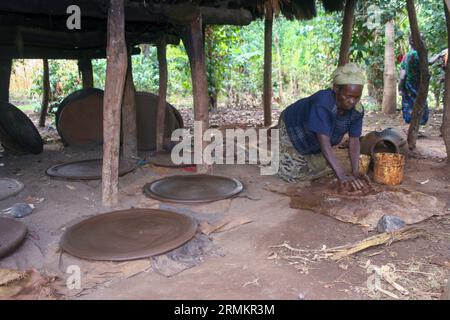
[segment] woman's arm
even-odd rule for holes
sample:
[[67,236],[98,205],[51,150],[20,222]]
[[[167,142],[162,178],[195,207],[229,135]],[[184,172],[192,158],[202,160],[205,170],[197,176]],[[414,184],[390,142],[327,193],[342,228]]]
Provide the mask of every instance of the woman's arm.
[[331,138],[326,135],[322,134],[317,134],[317,137],[323,154],[327,161],[334,171],[338,179],[341,181],[347,180],[347,178],[339,162],[336,157],[335,153],[332,148],[330,139]]

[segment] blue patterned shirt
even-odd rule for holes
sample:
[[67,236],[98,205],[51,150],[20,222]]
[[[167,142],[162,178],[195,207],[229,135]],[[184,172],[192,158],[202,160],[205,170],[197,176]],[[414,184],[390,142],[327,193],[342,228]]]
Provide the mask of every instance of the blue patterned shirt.
[[362,125],[364,113],[362,106],[346,111],[341,115],[337,115],[336,96],[334,91],[330,89],[320,91],[309,97],[302,99],[287,107],[283,113],[283,119],[290,139],[296,150],[302,155],[315,154],[322,152],[317,136],[319,133],[330,137],[332,146],[339,144],[347,132],[352,137],[360,137],[362,132]]

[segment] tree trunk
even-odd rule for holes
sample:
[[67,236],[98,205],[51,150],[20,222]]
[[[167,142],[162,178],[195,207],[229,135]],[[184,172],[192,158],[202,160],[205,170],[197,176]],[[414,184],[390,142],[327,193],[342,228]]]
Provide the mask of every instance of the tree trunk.
[[[444,103],[444,109],[442,129],[442,134],[446,149],[447,156],[447,160],[450,164],[450,110],[449,106],[450,102],[450,63],[448,60],[445,69],[445,80]],[[450,48],[450,1],[446,0],[444,5],[446,21],[448,41],[448,45]]]
[[273,23],[273,10],[270,2],[266,2],[265,26],[264,49],[264,84],[263,95],[264,117],[264,125],[269,127],[272,123],[272,105],[271,107],[273,93],[272,80],[272,45]]
[[346,0],[345,7],[343,22],[342,37],[339,56],[339,61],[338,65],[343,66],[348,63],[349,59],[350,48],[352,40],[352,33],[354,16],[354,12],[356,0]]
[[163,42],[158,44],[157,49],[157,53],[159,65],[159,89],[156,122],[157,133],[156,136],[157,152],[163,151],[164,141],[165,121],[167,89],[168,81],[168,70],[167,63],[166,44],[163,40]]
[[47,113],[49,103],[50,91],[49,72],[49,68],[48,59],[43,59],[43,94],[42,103],[39,121],[39,126],[41,127],[45,127],[45,124]]
[[414,103],[411,121],[408,131],[408,143],[411,150],[415,149],[420,122],[424,113],[424,110],[428,94],[430,77],[428,66],[428,51],[420,36],[420,32],[417,19],[414,0],[407,0],[407,8],[411,32],[413,39],[419,58],[420,80],[418,94]]
[[122,112],[122,136],[122,153],[125,158],[133,159],[132,158],[137,156],[137,132],[136,109],[136,93],[133,78],[132,64],[131,53],[129,49],[128,56],[128,63],[126,76],[126,80],[124,90]]
[[83,88],[93,88],[94,86],[93,73],[92,63],[91,59],[87,58],[83,59],[79,59],[78,61],[78,65],[80,73],[81,73],[82,81]]
[[385,28],[386,39],[385,50],[384,73],[384,81],[383,92],[382,109],[383,113],[388,114],[392,114],[396,112],[397,94],[397,83],[395,65],[394,38],[394,21],[392,20],[387,22]]
[[279,103],[282,103],[283,99],[283,76],[282,71],[281,56],[280,49],[279,36],[277,35],[275,35],[275,40],[274,38],[275,43],[277,58],[277,63],[278,73],[277,71],[278,79],[278,85],[279,99]]
[[202,125],[202,130],[193,137],[196,145],[201,147],[199,151],[195,145],[194,148],[194,160],[197,165],[197,172],[202,173],[210,172],[211,168],[207,165],[203,164],[202,157],[203,151],[208,144],[202,140],[204,133],[209,127],[208,94],[208,87],[205,58],[205,47],[202,26],[202,20],[201,16],[197,16],[189,25],[179,28],[178,32],[179,32],[185,46],[189,59],[191,70],[194,106],[194,120],[198,123]]
[[0,59],[0,101],[9,102],[9,95],[10,81],[12,65],[12,59],[2,59],[4,58]]
[[103,107],[104,113],[103,125],[104,129],[103,161],[102,178],[102,201],[104,206],[112,206],[118,204],[118,176],[120,141],[120,122],[121,108],[126,78],[127,62],[127,49],[125,41],[125,33],[124,0],[111,0],[108,12],[107,33],[107,62],[105,88]]

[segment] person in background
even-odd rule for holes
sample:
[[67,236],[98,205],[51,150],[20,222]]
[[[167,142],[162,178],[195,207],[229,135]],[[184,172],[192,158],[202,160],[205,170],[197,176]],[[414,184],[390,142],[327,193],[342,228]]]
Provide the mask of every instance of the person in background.
[[[410,50],[404,57],[401,64],[400,79],[398,88],[399,92],[402,97],[402,113],[404,121],[409,124],[411,122],[413,107],[418,93],[420,81],[420,77],[419,58],[418,53],[413,42],[412,36],[409,37]],[[428,122],[429,112],[428,103],[426,103],[424,112],[421,120],[420,125],[424,125]]]

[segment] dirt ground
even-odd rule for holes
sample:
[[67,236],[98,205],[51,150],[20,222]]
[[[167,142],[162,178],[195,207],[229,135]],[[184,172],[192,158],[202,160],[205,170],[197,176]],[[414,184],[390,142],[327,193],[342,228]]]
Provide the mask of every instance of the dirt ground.
[[[399,284],[408,290],[408,295],[402,294],[385,281],[381,283],[384,289],[395,294],[399,299],[439,299],[450,271],[450,216],[434,217],[417,225],[427,231],[427,237],[397,242],[389,246],[378,246],[353,255],[338,262],[328,261],[301,263],[296,259],[282,259],[272,247],[287,242],[291,247],[317,249],[352,243],[377,233],[309,211],[289,209],[289,197],[268,190],[287,185],[274,176],[261,176],[258,166],[246,165],[223,165],[213,167],[213,173],[238,178],[251,193],[251,197],[242,196],[208,205],[190,205],[185,207],[207,218],[249,218],[252,222],[226,232],[210,234],[213,242],[227,253],[222,257],[205,257],[201,264],[169,278],[151,271],[140,273],[128,279],[118,279],[101,285],[76,299],[347,299],[393,299],[387,294],[370,292],[367,285],[369,264],[387,268]],[[25,189],[17,196],[0,201],[0,210],[15,203],[40,198],[33,213],[21,220],[28,226],[30,232],[24,244],[14,254],[15,261],[19,261],[17,267],[28,269],[32,267],[43,270],[44,261],[52,246],[57,244],[66,227],[85,217],[109,211],[101,205],[101,181],[82,182],[54,180],[44,174],[49,166],[65,161],[92,158],[100,155],[100,149],[85,149],[63,148],[59,141],[53,141],[54,131],[47,128],[42,131],[48,142],[42,155],[6,156],[1,158],[0,176],[18,179],[25,184]],[[446,163],[443,141],[439,136],[439,127],[442,114],[432,112],[430,123],[423,130],[425,135],[418,140],[418,155],[407,160],[403,187],[427,193],[445,201],[450,211],[450,168]],[[112,209],[123,209],[133,207],[155,207],[162,203],[146,198],[141,191],[143,185],[163,176],[187,173],[182,169],[166,169],[144,166],[120,179],[120,204]],[[400,115],[388,116],[369,111],[366,116],[364,131],[394,127],[406,133],[407,126],[403,124]],[[235,115],[240,114],[240,124],[252,126],[262,124],[262,112],[233,110]],[[230,125],[230,110],[219,109],[219,113],[212,116],[214,126]],[[181,110],[186,124],[192,123],[190,110]],[[278,118],[279,112],[274,110],[274,119]],[[30,246],[38,247],[31,251]]]

